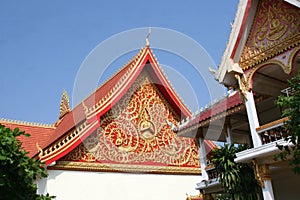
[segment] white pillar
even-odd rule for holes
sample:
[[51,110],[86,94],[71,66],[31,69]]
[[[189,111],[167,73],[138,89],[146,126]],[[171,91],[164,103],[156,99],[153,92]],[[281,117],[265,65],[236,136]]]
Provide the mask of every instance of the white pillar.
[[264,188],[262,188],[262,191],[264,200],[274,200],[274,196],[273,191],[271,180],[264,180]]
[[226,131],[227,135],[226,136],[226,142],[230,144],[233,144],[233,140],[232,136],[231,127],[228,125],[227,124]]
[[207,166],[206,154],[205,145],[204,138],[200,137],[199,140],[199,153],[200,161],[202,176],[202,180],[209,180],[208,175],[205,169]]
[[251,92],[247,92],[247,99],[245,102],[247,113],[250,129],[251,134],[254,147],[257,147],[262,145],[261,139],[256,130],[259,126],[258,116],[257,115],[256,108],[254,100],[253,93]]
[[264,200],[274,200],[274,195],[272,185],[270,172],[269,165],[264,164],[266,165],[261,165],[259,168],[260,173],[261,181],[263,181],[262,187],[262,191]]

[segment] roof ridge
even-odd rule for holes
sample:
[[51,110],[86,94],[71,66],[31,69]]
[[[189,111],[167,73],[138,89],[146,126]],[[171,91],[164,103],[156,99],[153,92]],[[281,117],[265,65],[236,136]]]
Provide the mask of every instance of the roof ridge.
[[179,94],[176,90],[175,88],[169,79],[167,75],[163,69],[158,61],[158,59],[157,59],[155,54],[153,53],[152,49],[149,48],[149,49],[151,52],[155,61],[156,61],[158,67],[165,78],[167,83],[168,84],[169,84],[171,91],[172,89],[174,93],[182,103],[188,110],[191,114],[192,113],[191,109],[189,107],[184,101],[184,100]]
[[40,123],[36,122],[31,122],[19,120],[15,120],[11,119],[0,118],[0,124],[3,123],[7,123],[20,125],[31,126],[39,127],[48,128],[55,128],[55,123],[51,124]]
[[[116,71],[116,72],[111,75],[104,81],[95,89],[82,99],[81,101],[71,108],[71,111],[75,110],[73,109],[75,108],[81,104],[86,100],[92,95],[96,93],[97,91],[98,90],[106,84],[111,80],[118,74],[127,67],[129,67],[127,66],[133,62],[133,61],[137,59],[137,57],[141,55],[146,48],[149,48],[146,46],[144,47],[142,47],[136,55],[131,59],[123,65],[121,65],[123,66]],[[90,108],[92,107],[88,108],[88,111]]]
[[[110,97],[114,92],[126,79],[131,72],[133,68],[137,62],[143,54],[148,47],[146,46],[147,47],[143,47],[136,55],[120,68],[117,72],[113,74],[96,89],[91,95],[96,93],[98,89],[99,89],[109,82],[111,80],[118,74],[126,68],[128,67],[128,70],[124,73],[113,87],[109,90],[107,94],[92,106],[87,109],[87,114],[92,112],[102,105],[103,102],[110,98]],[[81,102],[81,103],[85,101],[88,97]]]
[[141,49],[139,51],[135,56],[126,63],[118,70],[114,73],[96,88],[94,92],[95,92],[109,81],[112,79],[124,69],[135,60],[139,58],[140,55],[142,55],[143,51],[148,47],[146,46]]

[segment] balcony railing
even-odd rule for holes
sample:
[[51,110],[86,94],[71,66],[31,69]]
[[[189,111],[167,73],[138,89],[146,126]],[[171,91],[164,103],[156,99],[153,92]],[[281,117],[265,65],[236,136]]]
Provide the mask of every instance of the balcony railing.
[[272,122],[259,127],[256,130],[259,135],[260,135],[262,142],[262,144],[266,144],[272,142],[282,139],[287,133],[287,132],[284,126],[283,127],[284,122],[288,120],[288,117],[286,117]]
[[220,174],[218,170],[217,171],[212,163],[210,163],[205,169],[208,175],[209,180],[211,180],[219,178],[219,174]]

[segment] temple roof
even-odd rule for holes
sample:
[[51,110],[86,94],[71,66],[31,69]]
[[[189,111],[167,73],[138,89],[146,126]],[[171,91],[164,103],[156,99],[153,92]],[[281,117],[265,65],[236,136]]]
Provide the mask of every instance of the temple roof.
[[[127,91],[141,72],[142,70],[146,70],[157,87],[174,111],[182,118],[191,117],[191,113],[173,89],[157,62],[157,61],[148,45],[139,51],[137,55],[124,66],[90,95],[74,108],[71,110],[67,109],[66,101],[67,97],[64,95],[60,104],[64,106],[61,110],[60,117],[57,122],[51,125],[38,125],[30,123],[19,122],[7,120],[1,120],[0,123],[8,127],[13,128],[18,127],[27,133],[31,134],[31,138],[19,138],[23,143],[23,147],[30,152],[30,157],[38,156],[38,151],[37,144],[44,151],[39,154],[41,160],[49,164],[67,154],[77,146],[97,128],[101,124],[100,117],[104,114],[114,105],[118,102]],[[208,144],[209,149],[214,147],[214,143],[210,143]]]
[[200,127],[203,127],[208,125],[212,122],[216,120],[226,116],[226,115],[231,114],[243,108],[240,107],[245,105],[243,103],[238,92],[234,92],[216,102],[209,107],[195,115],[191,118],[185,120],[187,121],[183,121],[181,125],[179,125],[179,135],[183,135],[189,137],[194,137],[194,135],[189,135],[191,130],[195,130]]
[[14,120],[0,119],[0,124],[2,124],[11,129],[19,128],[20,130],[30,134],[30,137],[21,136],[19,139],[22,143],[23,148],[27,151],[29,152],[28,157],[33,157],[38,154],[38,150],[37,146],[42,147],[46,146],[48,142],[49,135],[51,135],[55,133],[56,129],[57,128],[53,125],[40,124],[27,122],[23,122]]

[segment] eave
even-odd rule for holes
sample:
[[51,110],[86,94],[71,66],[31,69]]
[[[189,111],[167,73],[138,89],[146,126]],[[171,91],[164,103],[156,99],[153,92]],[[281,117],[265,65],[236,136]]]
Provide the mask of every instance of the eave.
[[251,28],[251,23],[253,20],[257,4],[257,0],[240,0],[234,21],[232,25],[232,29],[230,34],[229,39],[224,52],[217,72],[216,79],[221,83],[228,87],[236,85],[236,80],[233,73],[229,73],[234,70],[234,63],[238,63],[240,57],[242,53],[244,45],[248,36],[249,32]]

